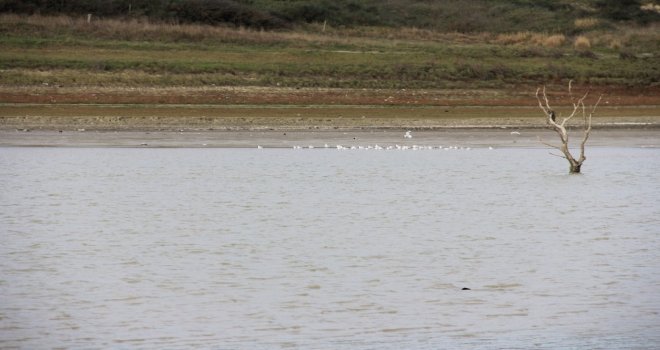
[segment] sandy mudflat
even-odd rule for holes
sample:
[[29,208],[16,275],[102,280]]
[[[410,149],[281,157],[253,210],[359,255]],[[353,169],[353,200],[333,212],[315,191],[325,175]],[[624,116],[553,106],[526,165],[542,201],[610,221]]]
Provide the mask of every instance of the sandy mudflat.
[[[0,107],[0,146],[115,147],[303,147],[370,146],[392,146],[396,145],[488,147],[545,147],[539,140],[539,136],[548,141],[555,141],[557,136],[547,129],[542,113],[536,105],[471,106],[297,105],[151,105],[3,103]],[[627,146],[656,147],[660,142],[660,105],[606,105],[599,108],[593,121],[594,131],[588,144],[599,146]],[[407,139],[403,137],[406,130],[412,130],[413,138]],[[570,122],[578,124],[582,121],[575,118]]]
[[[366,147],[378,145],[383,147],[399,145],[404,146],[422,146],[447,147],[451,146],[479,148],[484,147],[526,147],[545,148],[539,138],[552,143],[556,143],[557,136],[550,130],[535,128],[531,129],[519,128],[499,128],[495,129],[452,129],[412,131],[412,138],[404,138],[406,129],[369,130],[321,131],[280,130],[276,131],[119,131],[30,131],[6,130],[0,131],[0,146],[5,147],[25,146],[30,147],[174,147],[197,148],[255,148],[259,146],[266,148],[286,148],[301,147],[306,149],[313,148],[336,148],[337,144],[346,147]],[[589,140],[588,146],[637,147],[660,148],[660,128],[641,128],[629,129],[617,128],[615,129],[595,129]],[[578,141],[577,134],[573,142]]]

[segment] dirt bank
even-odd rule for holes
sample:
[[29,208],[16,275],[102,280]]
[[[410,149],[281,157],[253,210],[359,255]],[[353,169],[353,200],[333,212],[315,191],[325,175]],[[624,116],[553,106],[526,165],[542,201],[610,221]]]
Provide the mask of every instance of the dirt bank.
[[[546,126],[542,115],[537,107],[487,106],[464,107],[460,106],[435,106],[413,107],[389,106],[268,106],[162,105],[87,105],[5,104],[0,106],[0,129],[9,130],[148,130],[152,131],[165,130],[318,130],[407,128],[414,129],[461,128],[542,128]],[[619,106],[600,108],[594,120],[594,127],[638,127],[651,128],[660,127],[660,106]]]
[[[424,129],[449,128],[493,128],[508,127],[542,128],[545,123],[531,88],[500,90],[406,90],[262,88],[258,87],[152,88],[30,86],[32,87],[0,87],[0,129],[9,130],[178,130],[301,130],[376,129],[399,128]],[[604,97],[594,120],[595,127],[640,127],[651,128],[660,126],[660,92],[653,89],[638,89],[602,88],[591,93],[591,101],[602,92]],[[555,94],[550,96],[555,106],[569,105],[568,95]]]
[[[127,87],[68,87],[44,85],[20,87],[0,87],[0,102],[6,103],[75,104],[181,104],[242,105],[367,105],[392,106],[529,106],[535,104],[535,86],[520,86],[507,89],[442,89],[438,90],[420,89],[338,89],[316,88],[236,87],[173,87],[169,88]],[[601,86],[592,89],[591,96],[604,95],[604,105],[619,106],[646,105],[660,105],[660,87],[634,88]],[[567,96],[563,87],[559,87],[549,94],[553,99],[557,98],[567,101]]]

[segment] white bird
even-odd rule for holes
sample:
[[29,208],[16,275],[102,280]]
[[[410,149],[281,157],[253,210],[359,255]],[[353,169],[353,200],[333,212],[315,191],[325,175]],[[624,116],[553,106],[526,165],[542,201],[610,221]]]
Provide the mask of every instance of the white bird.
[[263,149],[263,147],[259,145],[256,147],[259,149]]
[[408,139],[412,138],[411,131],[406,131],[405,135],[404,133],[404,138],[410,138]]
[[513,131],[509,133],[512,135],[520,135],[520,132],[516,131]]

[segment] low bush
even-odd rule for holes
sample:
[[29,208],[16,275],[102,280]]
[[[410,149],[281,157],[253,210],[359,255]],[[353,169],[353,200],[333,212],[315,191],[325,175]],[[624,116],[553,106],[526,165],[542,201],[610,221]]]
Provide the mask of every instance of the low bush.
[[591,43],[589,39],[585,36],[577,36],[574,41],[574,48],[578,50],[585,51],[590,49],[591,47]]
[[581,30],[590,29],[595,27],[599,25],[600,24],[600,20],[596,18],[590,17],[588,18],[579,18],[574,20],[574,27]]

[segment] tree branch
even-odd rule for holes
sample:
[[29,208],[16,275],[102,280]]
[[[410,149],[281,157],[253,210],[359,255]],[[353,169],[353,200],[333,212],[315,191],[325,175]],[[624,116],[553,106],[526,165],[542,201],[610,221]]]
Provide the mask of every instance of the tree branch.
[[[559,146],[548,143],[538,137],[539,141],[545,145],[558,150],[564,155],[562,156],[551,153],[551,155],[561,157],[567,159],[570,165],[569,173],[580,173],[582,164],[586,158],[585,155],[585,145],[590,135],[593,115],[602,98],[602,94],[588,114],[585,102],[589,94],[589,90],[576,101],[572,92],[572,79],[568,84],[568,90],[570,101],[573,107],[572,112],[567,117],[561,118],[561,123],[556,121],[556,115],[550,106],[546,91],[546,87],[541,88],[537,88],[536,96],[539,107],[544,113],[546,118],[547,123],[559,136],[561,140],[561,145]],[[579,113],[582,114],[584,125],[583,139],[580,145],[580,158],[576,160],[571,153],[569,147],[569,135],[566,128],[566,124]]]
[[545,145],[556,149],[561,150],[561,147],[559,146],[554,145],[546,142],[540,137],[538,137],[539,142],[543,143]]
[[549,154],[553,156],[558,157],[565,159],[568,159],[564,156],[555,154],[550,152]]
[[[561,126],[555,122],[553,116],[555,116],[554,112],[549,104],[549,101],[547,97],[546,91],[546,87],[543,86],[542,94],[543,98],[543,102],[539,96],[540,88],[537,88],[536,95],[539,106],[542,109],[546,116],[546,121],[556,129],[559,134]],[[543,103],[544,100],[545,106]]]
[[585,121],[584,130],[584,134],[583,139],[580,146],[580,156],[579,161],[582,162],[586,160],[585,153],[585,145],[590,135],[592,124],[592,117],[595,110],[598,105],[602,99],[602,95],[600,95],[599,98],[588,115],[586,114],[584,104],[583,105],[584,123]]
[[[540,88],[537,88],[536,95],[537,100],[540,108],[545,112],[546,116],[548,115],[549,111],[549,107],[547,108],[544,106],[539,95]],[[545,85],[543,88],[543,95],[547,105],[548,101],[547,98],[545,96]]]
[[574,107],[572,112],[568,117],[564,118],[561,124],[562,128],[571,118],[573,118],[581,106],[583,107],[583,112],[584,110],[584,101],[590,92],[588,90],[578,101],[577,103],[573,103],[573,107]]

